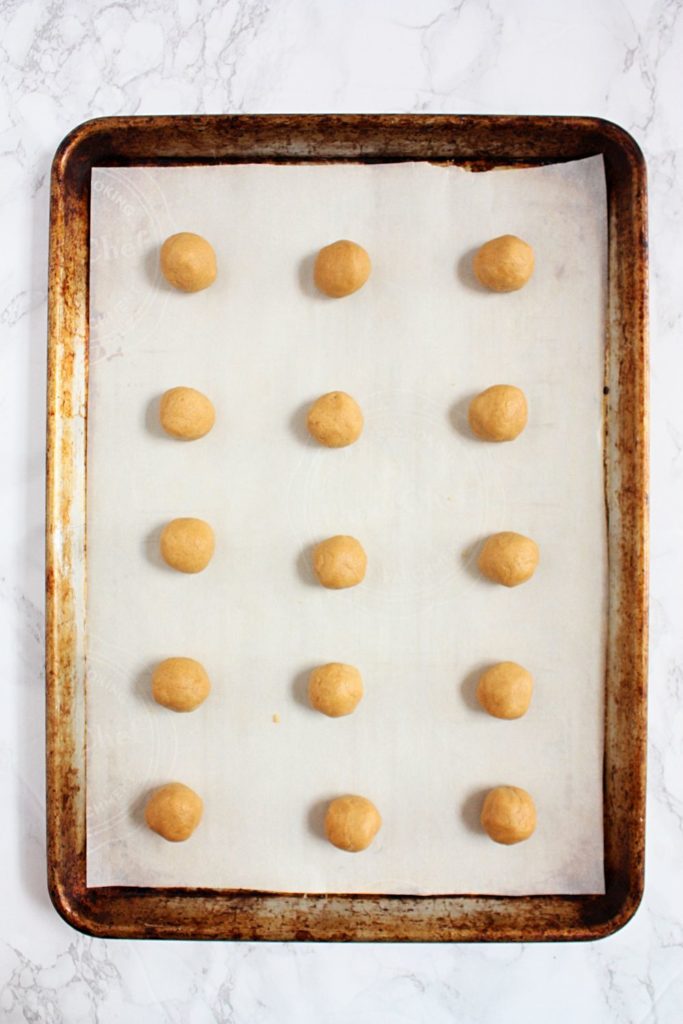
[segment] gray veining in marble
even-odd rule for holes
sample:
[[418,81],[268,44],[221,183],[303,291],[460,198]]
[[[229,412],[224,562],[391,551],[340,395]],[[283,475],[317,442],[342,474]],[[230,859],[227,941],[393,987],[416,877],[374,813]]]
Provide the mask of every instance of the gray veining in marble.
[[[136,2],[5,0],[0,5],[0,468],[0,609],[3,709],[0,719],[0,806],[3,816],[0,933],[0,1020],[10,1022],[193,1022],[364,1024],[395,1022],[527,1024],[531,1021],[673,1024],[683,1018],[683,622],[683,286],[683,4],[678,0],[458,0],[189,0]],[[204,112],[393,111],[592,114],[614,119],[633,133],[646,152],[650,178],[652,265],[652,668],[647,892],[639,914],[621,933],[598,944],[561,946],[287,946],[95,941],[74,933],[52,910],[45,889],[42,633],[42,565],[46,274],[49,163],[58,141],[75,124],[99,114]]]

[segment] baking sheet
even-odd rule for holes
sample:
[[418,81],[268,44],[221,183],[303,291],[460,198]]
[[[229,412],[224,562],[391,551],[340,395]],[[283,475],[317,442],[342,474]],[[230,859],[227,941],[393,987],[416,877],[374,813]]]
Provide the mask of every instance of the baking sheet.
[[[602,747],[606,564],[601,419],[606,273],[606,208],[602,159],[543,168],[476,173],[425,164],[95,169],[92,184],[91,346],[88,451],[88,885],[179,885],[295,891],[531,894],[602,892]],[[467,436],[465,412],[468,397],[492,383],[521,385],[530,401],[530,426],[513,445],[486,445]],[[506,231],[533,243],[538,265],[531,283],[518,294],[494,295],[478,290],[468,269],[472,248]],[[168,233],[195,230],[214,243],[221,271],[213,288],[194,295],[175,294],[158,276],[158,246]],[[482,791],[502,782],[526,787],[538,802],[539,826],[532,840],[511,849],[495,845],[478,830]],[[476,542],[502,528],[527,533],[541,545],[541,565],[533,581],[512,591],[494,586],[476,574]],[[536,688],[530,712],[517,722],[496,721],[477,710],[472,691],[478,669],[500,659],[518,660],[535,674]],[[341,302],[322,298],[310,286],[312,254],[339,236],[359,240],[373,256],[373,275],[364,290]],[[167,844],[142,824],[142,808],[149,789],[175,778],[195,788],[206,802],[203,823],[187,844]],[[354,857],[332,848],[321,836],[322,809],[330,796],[355,791],[376,801],[385,825],[370,850]],[[177,717],[149,699],[150,667],[173,654],[202,660],[213,681],[213,694],[197,713]],[[360,443],[340,451],[321,450],[304,433],[305,409],[320,393],[345,389],[362,404],[367,424]],[[353,716],[330,721],[305,706],[305,678],[310,667],[333,659],[356,664],[363,673],[367,695]],[[158,529],[181,514],[206,518],[217,531],[217,554],[204,574],[183,577],[159,563]],[[366,581],[350,591],[329,592],[314,584],[309,567],[310,546],[334,532],[357,535],[370,557]],[[213,398],[217,425],[204,440],[184,445],[161,434],[155,408],[163,390],[183,383]]]

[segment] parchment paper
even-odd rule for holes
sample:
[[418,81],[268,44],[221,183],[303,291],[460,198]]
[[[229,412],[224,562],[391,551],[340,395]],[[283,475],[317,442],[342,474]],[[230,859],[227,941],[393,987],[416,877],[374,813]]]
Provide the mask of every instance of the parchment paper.
[[[598,158],[538,169],[475,173],[425,164],[96,169],[92,192],[91,363],[88,448],[88,884],[217,886],[295,891],[530,894],[604,892],[602,842],[603,670],[606,558],[601,452],[601,397],[606,278],[606,207],[602,160]],[[465,410],[469,396],[494,383],[517,383],[529,397],[528,429],[513,444],[484,444],[468,435]],[[516,233],[534,245],[538,267],[527,288],[499,296],[478,289],[469,268],[473,248],[501,233]],[[197,231],[215,244],[220,270],[214,287],[192,296],[172,291],[158,276],[158,247],[168,233]],[[511,591],[487,582],[476,571],[476,544],[490,532],[507,529],[530,535],[540,544],[541,566],[532,581]],[[538,804],[538,830],[530,841],[507,849],[481,833],[477,819],[484,790],[503,782],[528,788]],[[141,811],[150,788],[170,780],[184,781],[205,799],[204,821],[189,842],[171,845],[145,829]],[[494,720],[477,708],[473,688],[480,668],[503,658],[521,662],[533,673],[536,685],[530,712],[515,722]],[[312,254],[338,237],[360,241],[373,257],[373,277],[355,296],[336,301],[320,297],[311,286]],[[367,795],[382,811],[384,828],[368,852],[351,856],[330,846],[321,835],[322,811],[329,797],[347,792]],[[151,667],[175,654],[196,657],[209,671],[214,691],[199,711],[179,716],[154,704],[149,695]],[[367,425],[360,442],[344,450],[323,450],[305,434],[305,410],[314,398],[334,388],[350,392],[363,407]],[[157,556],[159,527],[175,516],[205,517],[217,531],[216,555],[206,572],[188,577],[166,568]],[[333,659],[355,664],[363,673],[367,694],[353,716],[332,721],[306,707],[307,670]],[[186,444],[164,437],[157,424],[157,397],[174,385],[192,385],[209,395],[218,411],[215,429],[202,441]],[[358,536],[369,555],[366,582],[350,591],[327,592],[311,578],[310,547],[336,532]]]

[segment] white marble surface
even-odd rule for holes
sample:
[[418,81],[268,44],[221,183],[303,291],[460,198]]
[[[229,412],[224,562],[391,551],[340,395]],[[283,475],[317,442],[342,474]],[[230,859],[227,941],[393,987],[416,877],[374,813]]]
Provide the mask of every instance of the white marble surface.
[[[679,0],[488,0],[248,0],[129,3],[8,0],[0,6],[0,395],[2,465],[0,555],[2,715],[0,719],[0,799],[3,839],[0,849],[0,1021],[70,1022],[295,1022],[299,1024],[378,1024],[385,1021],[466,1022],[678,1022],[683,1014],[683,707],[683,542],[683,348],[683,165],[683,6]],[[403,111],[596,114],[616,120],[632,132],[645,149],[650,172],[652,277],[652,636],[647,892],[638,915],[620,934],[596,944],[541,946],[288,946],[96,941],[80,936],[58,918],[46,896],[43,774],[42,571],[46,271],[49,163],[56,144],[71,127],[88,117],[121,112]]]

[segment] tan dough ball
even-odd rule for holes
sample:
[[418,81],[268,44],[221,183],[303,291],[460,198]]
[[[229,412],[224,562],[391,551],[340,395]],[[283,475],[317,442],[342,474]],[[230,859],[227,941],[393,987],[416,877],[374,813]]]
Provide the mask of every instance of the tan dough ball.
[[478,566],[483,575],[493,581],[508,587],[513,587],[525,582],[532,577],[539,562],[539,549],[534,541],[518,533],[505,531],[490,536],[485,542],[479,555]]
[[175,438],[185,440],[194,440],[205,436],[213,427],[215,420],[215,411],[211,402],[204,394],[190,387],[174,387],[164,393],[161,399],[159,413],[161,425],[168,434]]
[[512,385],[495,385],[483,391],[470,402],[468,416],[472,432],[481,439],[496,442],[513,441],[524,429],[527,423],[528,414],[526,398],[522,390]]
[[336,535],[316,545],[313,555],[313,566],[316,577],[323,586],[330,589],[343,589],[357,585],[364,579],[367,563],[367,556],[359,541],[350,536]]
[[185,657],[173,657],[163,661],[156,666],[152,675],[152,693],[156,702],[165,707],[178,712],[190,712],[197,708],[208,696],[211,686],[207,673],[201,664],[193,659]]
[[308,692],[311,706],[329,717],[339,717],[351,714],[363,697],[363,686],[361,674],[355,667],[341,663],[330,663],[316,668],[310,673]]
[[165,562],[174,569],[186,573],[197,573],[206,568],[212,558],[215,544],[213,531],[210,525],[201,519],[191,518],[178,518],[169,522],[162,530],[160,541],[161,554]]
[[308,432],[319,442],[329,448],[340,448],[352,444],[360,437],[364,423],[362,411],[354,399],[344,392],[334,391],[321,396],[310,408],[307,419]]
[[514,235],[504,235],[493,239],[481,246],[474,256],[473,267],[475,275],[484,286],[496,292],[508,292],[517,290],[523,287],[532,275],[534,268],[534,252],[530,245]]
[[349,295],[361,288],[368,279],[371,271],[370,257],[364,248],[354,242],[346,240],[339,240],[321,249],[316,259],[314,269],[314,281],[319,290],[331,297],[339,298]]
[[325,817],[325,832],[328,839],[333,845],[348,852],[358,852],[364,850],[371,844],[383,824],[379,811],[371,801],[361,796],[353,795],[345,795],[332,800],[327,809]]
[[170,842],[179,842],[187,840],[197,827],[201,819],[203,810],[203,801],[192,789],[179,782],[172,782],[161,787],[153,792],[147,802],[145,809],[145,819],[149,828]]
[[506,661],[497,664],[486,670],[479,678],[477,688],[477,698],[482,708],[492,716],[503,719],[517,719],[525,714],[530,704],[533,686],[533,678],[527,670],[515,662]]
[[524,789],[512,786],[499,786],[489,791],[485,798],[481,813],[481,824],[491,839],[500,844],[511,845],[528,839],[536,829],[536,811],[533,799]]
[[215,252],[209,242],[201,236],[190,232],[181,232],[167,238],[160,249],[160,263],[162,272],[169,283],[177,289],[187,292],[195,292],[205,289],[214,282],[217,272]]

